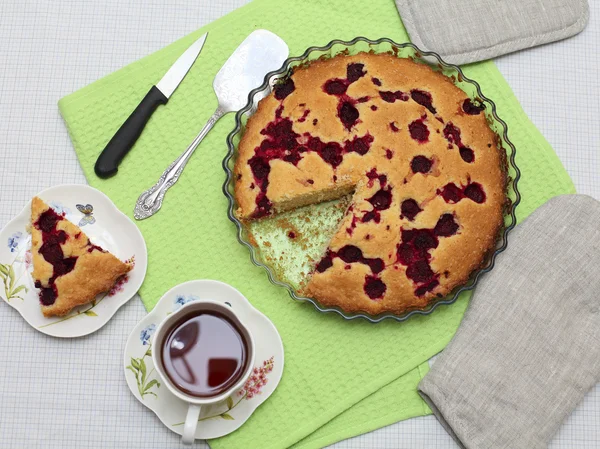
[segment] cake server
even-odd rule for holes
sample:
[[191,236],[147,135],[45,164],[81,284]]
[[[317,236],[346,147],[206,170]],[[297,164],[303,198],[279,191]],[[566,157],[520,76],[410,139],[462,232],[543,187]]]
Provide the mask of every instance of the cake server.
[[188,48],[175,62],[159,82],[152,87],[140,103],[118,130],[108,143],[98,158],[95,165],[95,174],[101,178],[107,178],[116,174],[120,162],[133,146],[139,137],[149,119],[159,105],[167,103],[170,97],[185,77],[201,51],[205,42],[208,33],[205,33]]
[[149,189],[140,195],[134,209],[134,217],[139,220],[150,217],[160,210],[165,194],[176,182],[184,169],[186,164],[202,140],[220,118],[227,113],[237,111],[247,104],[250,91],[260,86],[268,72],[279,69],[288,56],[289,50],[284,41],[276,35],[266,30],[256,30],[247,37],[234,52],[220,69],[213,82],[213,88],[218,100],[218,105],[214,113],[190,145],[162,174],[157,182]]

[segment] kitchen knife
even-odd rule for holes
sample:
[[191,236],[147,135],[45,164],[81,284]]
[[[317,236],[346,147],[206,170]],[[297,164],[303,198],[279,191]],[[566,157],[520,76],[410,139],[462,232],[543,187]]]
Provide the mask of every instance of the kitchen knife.
[[175,62],[159,82],[152,87],[140,103],[127,119],[108,143],[98,158],[95,165],[95,174],[101,178],[109,178],[117,173],[119,164],[136,142],[149,119],[159,105],[166,104],[172,94],[187,74],[202,49],[208,33],[205,33],[186,50]]

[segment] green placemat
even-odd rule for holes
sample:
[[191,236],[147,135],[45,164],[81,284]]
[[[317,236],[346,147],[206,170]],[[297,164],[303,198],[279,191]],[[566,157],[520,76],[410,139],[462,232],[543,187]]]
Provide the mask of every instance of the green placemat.
[[416,386],[429,370],[429,364],[425,362],[417,368],[400,377],[359,402],[339,415],[298,443],[292,446],[293,449],[309,449],[320,448],[341,440],[377,429],[384,426],[409,418],[431,414],[430,409],[417,392]]
[[[400,378],[446,346],[461,320],[469,297],[466,293],[452,306],[439,308],[429,317],[415,317],[403,323],[388,321],[375,325],[362,320],[346,321],[334,314],[320,314],[311,305],[293,302],[284,290],[270,284],[263,270],[251,265],[247,251],[236,241],[234,225],[226,218],[227,201],[220,190],[225,177],[220,164],[226,152],[225,137],[233,127],[233,113],[221,120],[202,143],[177,184],[168,193],[161,211],[150,219],[137,223],[149,248],[149,269],[140,293],[146,306],[150,309],[165,291],[177,284],[195,278],[215,278],[233,285],[274,322],[282,336],[286,353],[284,376],[276,392],[237,432],[209,443],[216,448],[279,448],[291,446],[316,447],[422,413],[418,398],[397,400],[408,381],[413,391],[420,376]],[[212,78],[239,43],[255,28],[266,28],[278,34],[288,43],[292,55],[301,54],[309,45],[323,45],[333,38],[350,39],[358,35],[371,38],[388,37],[400,42],[408,39],[392,0],[375,0],[357,6],[348,0],[255,0],[248,5],[161,50],[60,100],[59,105],[88,181],[108,195],[130,217],[138,195],[154,183],[165,168],[185,149],[217,106],[212,89]],[[494,64],[487,62],[465,67],[466,74],[480,82],[483,92],[497,103],[499,115],[509,123],[510,137],[518,149],[517,162],[523,173],[520,188],[524,197],[517,214],[520,220],[552,196],[575,192],[571,181],[550,146],[529,121]],[[92,172],[97,155],[153,83],[157,82],[182,51],[205,31],[210,33],[202,54],[166,107],[158,109],[133,150],[121,164],[118,177],[101,181]]]

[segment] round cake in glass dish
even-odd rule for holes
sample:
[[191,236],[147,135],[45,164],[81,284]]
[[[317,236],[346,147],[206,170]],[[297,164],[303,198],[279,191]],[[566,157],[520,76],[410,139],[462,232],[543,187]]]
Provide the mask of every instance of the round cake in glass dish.
[[299,207],[352,194],[351,204],[301,292],[326,306],[337,306],[346,312],[391,313],[400,314],[412,309],[424,308],[437,297],[444,297],[456,287],[467,282],[471,273],[480,267],[495,245],[503,224],[503,215],[507,199],[506,155],[484,116],[484,104],[471,99],[448,78],[425,65],[389,54],[360,53],[352,56],[342,55],[312,62],[275,86],[272,93],[261,101],[248,122],[239,146],[234,169],[236,213],[240,220],[252,220]]

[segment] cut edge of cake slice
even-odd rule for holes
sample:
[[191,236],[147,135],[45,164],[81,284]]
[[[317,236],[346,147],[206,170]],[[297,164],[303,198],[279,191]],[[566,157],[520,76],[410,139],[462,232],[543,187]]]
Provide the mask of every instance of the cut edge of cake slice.
[[236,202],[238,205],[235,215],[241,221],[248,222],[268,216],[273,216],[285,212],[307,206],[318,204],[329,201],[337,200],[355,192],[356,182],[349,179],[345,179],[337,183],[335,183],[320,189],[315,189],[296,196],[279,195],[277,200],[268,199],[269,203],[268,209],[264,210],[258,205],[253,209],[245,208],[240,205],[240,195],[236,193]]
[[91,302],[98,294],[109,291],[118,280],[132,269],[132,265],[124,263],[112,254],[99,246],[92,243],[88,237],[79,227],[67,220],[63,214],[59,214],[41,199],[37,196],[32,199],[30,229],[32,237],[32,245],[31,250],[33,262],[32,278],[39,291],[40,306],[44,317],[64,316],[76,307]]

